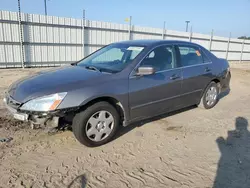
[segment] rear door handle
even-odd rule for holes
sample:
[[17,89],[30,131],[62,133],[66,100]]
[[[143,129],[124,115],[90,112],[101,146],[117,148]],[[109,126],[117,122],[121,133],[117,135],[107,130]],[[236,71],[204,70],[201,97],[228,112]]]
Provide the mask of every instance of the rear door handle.
[[207,67],[206,69],[205,67],[205,72],[210,72],[212,70]]
[[175,74],[170,77],[171,80],[175,80],[180,78],[181,77]]

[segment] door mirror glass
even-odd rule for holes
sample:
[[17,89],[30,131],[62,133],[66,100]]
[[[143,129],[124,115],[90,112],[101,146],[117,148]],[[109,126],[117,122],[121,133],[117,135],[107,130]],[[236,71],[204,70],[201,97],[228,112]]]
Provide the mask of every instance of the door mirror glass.
[[137,75],[142,75],[140,76],[146,75],[150,75],[155,73],[155,71],[153,67],[151,66],[142,66],[138,68]]

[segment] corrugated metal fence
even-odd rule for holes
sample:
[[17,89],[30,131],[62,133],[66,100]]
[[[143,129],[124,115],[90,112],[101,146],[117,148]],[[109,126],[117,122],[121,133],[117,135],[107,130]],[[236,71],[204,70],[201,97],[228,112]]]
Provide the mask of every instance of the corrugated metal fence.
[[[13,67],[21,67],[23,61],[25,67],[38,66],[54,66],[74,62],[91,53],[103,46],[110,43],[129,39],[133,40],[138,39],[161,39],[178,40],[191,41],[199,44],[210,50],[219,57],[227,59],[231,61],[250,61],[250,41],[216,36],[189,32],[190,33],[157,28],[152,28],[133,26],[103,22],[48,16],[21,13],[21,28],[19,25],[18,12],[0,11],[0,68]],[[22,29],[23,38],[20,34],[20,28]]]

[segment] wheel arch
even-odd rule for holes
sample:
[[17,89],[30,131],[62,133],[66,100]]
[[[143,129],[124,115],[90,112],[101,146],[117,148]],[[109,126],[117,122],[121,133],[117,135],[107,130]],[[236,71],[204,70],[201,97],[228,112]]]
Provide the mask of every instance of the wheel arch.
[[88,107],[98,102],[104,101],[109,103],[110,104],[114,107],[115,107],[115,108],[120,116],[120,119],[122,123],[125,123],[127,119],[127,115],[124,108],[123,104],[117,99],[113,97],[109,96],[101,96],[99,97],[95,97],[97,98],[90,99],[86,102],[81,105],[78,111],[82,111]]
[[205,91],[211,82],[215,82],[218,86],[219,90],[219,93],[221,89],[220,80],[217,78],[212,79],[209,83],[208,81],[208,83],[204,88],[201,93],[200,98],[198,103],[200,103],[200,101],[202,97],[203,96]]
[[[221,81],[217,78],[215,78],[212,80],[211,81],[209,84],[212,82],[215,82],[217,85],[219,90],[219,94],[221,91]],[[207,84],[207,86],[208,86],[208,85]]]
[[214,78],[209,82],[208,82],[206,86],[204,88],[202,92],[202,96],[203,95],[206,89],[209,85],[211,82],[215,82],[218,86],[220,89],[220,79],[216,78]]

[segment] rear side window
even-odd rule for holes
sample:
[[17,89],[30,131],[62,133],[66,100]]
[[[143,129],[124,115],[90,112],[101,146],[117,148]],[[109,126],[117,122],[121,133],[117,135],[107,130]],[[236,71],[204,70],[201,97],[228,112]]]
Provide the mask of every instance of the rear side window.
[[204,63],[203,62],[203,58],[200,50],[197,48],[192,47],[188,46],[179,46],[180,55],[181,63],[181,64],[183,67],[188,66],[196,65]]

